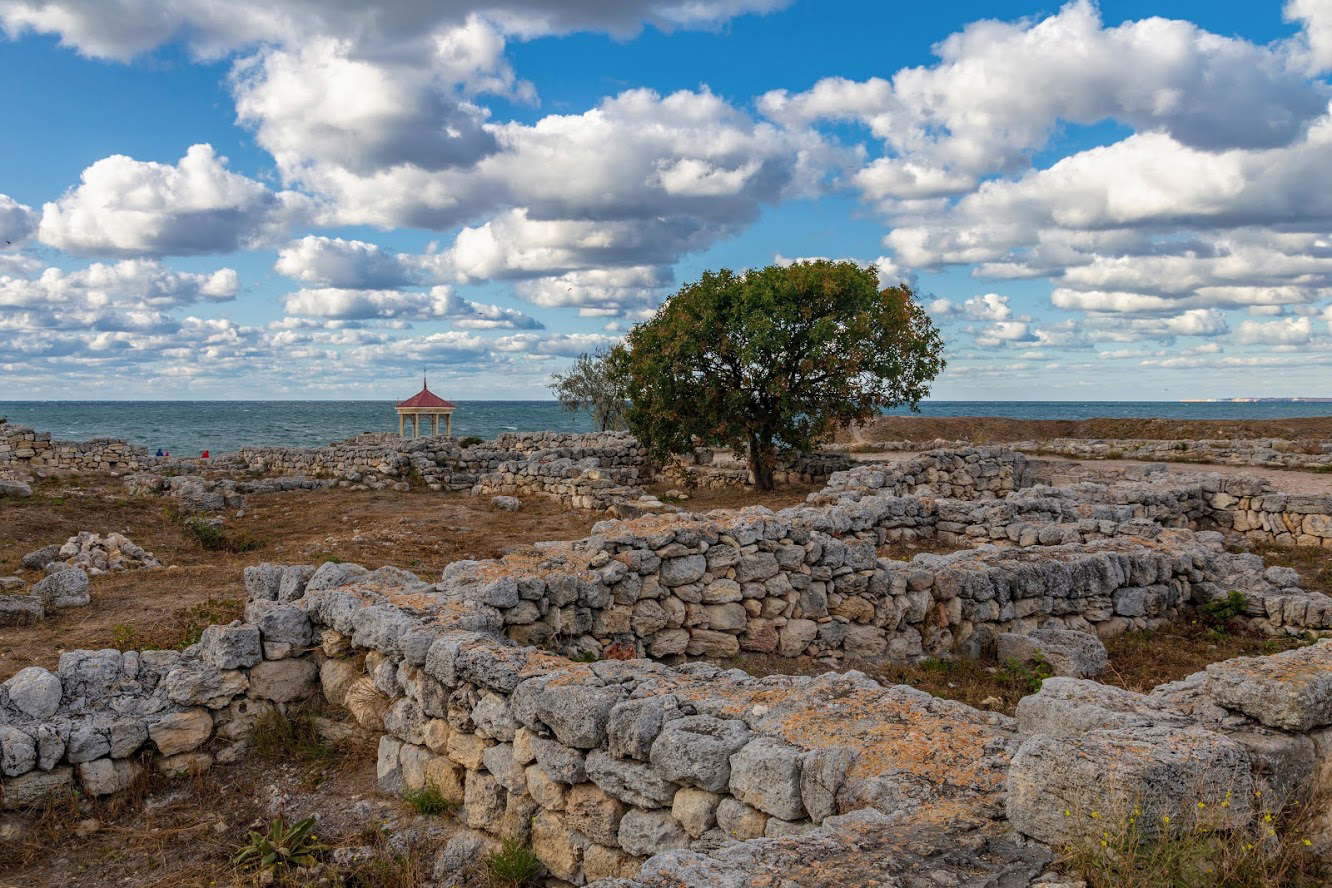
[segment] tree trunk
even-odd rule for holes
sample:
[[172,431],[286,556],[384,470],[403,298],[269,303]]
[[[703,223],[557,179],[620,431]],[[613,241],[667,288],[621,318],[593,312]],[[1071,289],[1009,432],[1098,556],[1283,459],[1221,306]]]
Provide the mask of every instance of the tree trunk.
[[753,476],[756,489],[760,491],[772,491],[774,487],[774,477],[776,458],[775,450],[770,436],[751,433],[749,437],[749,457],[750,469]]

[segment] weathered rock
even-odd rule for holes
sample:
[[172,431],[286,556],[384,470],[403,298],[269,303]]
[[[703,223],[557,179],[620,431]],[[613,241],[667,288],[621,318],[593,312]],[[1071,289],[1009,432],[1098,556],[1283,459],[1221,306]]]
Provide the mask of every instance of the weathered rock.
[[667,780],[716,792],[726,789],[730,779],[730,756],[749,741],[749,730],[743,721],[723,720],[708,716],[691,716],[667,722],[651,748],[650,759],[653,767]]
[[1054,675],[1078,678],[1092,678],[1102,673],[1109,664],[1108,654],[1104,645],[1096,635],[1051,627],[1045,627],[1026,635],[1015,633],[1001,633],[996,640],[996,654],[1001,663],[1011,659],[1024,664],[1040,653],[1049,664]]
[[664,851],[688,846],[688,837],[679,823],[664,811],[647,811],[635,808],[625,814],[619,825],[618,844],[628,853],[641,856],[649,856]]
[[505,511],[518,511],[521,507],[521,501],[516,497],[504,495],[492,497],[490,501],[491,506]]
[[148,735],[162,756],[169,756],[194,750],[207,741],[212,734],[213,720],[207,709],[197,708],[162,716],[148,725]]
[[680,788],[673,799],[671,810],[672,816],[678,821],[689,836],[696,839],[716,825],[716,809],[723,797],[718,794],[690,787]]
[[563,815],[566,825],[599,843],[609,845],[616,844],[620,823],[628,808],[622,801],[607,794],[594,784],[586,783],[571,787],[566,795]]
[[53,573],[35,584],[31,590],[31,594],[39,598],[47,608],[62,608],[84,606],[90,602],[89,581],[87,573],[77,568],[70,568]]
[[61,547],[57,545],[49,545],[42,548],[26,554],[21,558],[21,564],[25,569],[34,570],[42,570],[50,563],[59,560]]
[[646,808],[660,807],[669,804],[674,797],[677,787],[657,774],[651,766],[642,763],[617,758],[601,750],[592,750],[586,758],[586,770],[589,778],[604,791],[630,804]]
[[26,667],[15,674],[0,685],[8,694],[10,704],[23,713],[35,719],[44,720],[53,716],[59,708],[63,692],[61,681],[58,677],[47,670],[39,667]]
[[731,757],[730,790],[736,798],[766,813],[785,820],[797,820],[805,816],[805,810],[801,797],[801,750],[780,740],[769,737],[756,737]]
[[230,670],[250,667],[262,661],[261,638],[258,627],[236,621],[226,626],[212,625],[205,629],[200,639],[201,658],[219,670]]
[[80,783],[87,794],[94,796],[107,796],[129,787],[143,770],[138,763],[128,760],[115,760],[103,758],[79,764],[77,769]]
[[1254,795],[1250,756],[1241,745],[1221,735],[1196,727],[1154,727],[1128,730],[1095,731],[1079,736],[1056,737],[1042,733],[1026,738],[1015,755],[1008,775],[1007,815],[1014,826],[1024,834],[1056,846],[1099,836],[1107,823],[1124,823],[1134,815],[1145,835],[1152,835],[1168,825],[1167,817],[1189,829],[1196,820],[1209,828],[1228,829],[1244,826],[1254,814]]
[[1206,692],[1223,707],[1244,713],[1270,727],[1296,731],[1304,731],[1332,723],[1332,642],[1324,641],[1312,646],[1265,657],[1236,658],[1207,666]]
[[288,659],[275,661],[263,661],[249,670],[250,695],[282,703],[293,702],[307,698],[316,691],[319,671],[315,663],[307,659]]
[[45,615],[44,605],[40,597],[30,594],[0,594],[0,627],[27,625],[41,621]]

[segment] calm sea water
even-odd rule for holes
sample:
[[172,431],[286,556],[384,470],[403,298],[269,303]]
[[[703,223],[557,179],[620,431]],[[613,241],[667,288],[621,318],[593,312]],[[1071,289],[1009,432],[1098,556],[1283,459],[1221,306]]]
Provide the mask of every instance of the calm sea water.
[[[195,455],[205,449],[221,454],[248,445],[317,446],[364,432],[397,432],[398,422],[390,401],[0,401],[0,414],[12,422],[48,431],[58,439],[80,440],[98,436],[116,436],[153,449],[160,447],[177,455]],[[1099,417],[1152,417],[1193,419],[1272,419],[1332,415],[1332,404],[1298,403],[1242,403],[989,401],[932,401],[922,404],[921,413],[928,416],[996,416],[1038,419],[1081,419]],[[454,435],[492,438],[507,431],[594,431],[587,414],[566,412],[553,401],[461,401],[453,417]]]

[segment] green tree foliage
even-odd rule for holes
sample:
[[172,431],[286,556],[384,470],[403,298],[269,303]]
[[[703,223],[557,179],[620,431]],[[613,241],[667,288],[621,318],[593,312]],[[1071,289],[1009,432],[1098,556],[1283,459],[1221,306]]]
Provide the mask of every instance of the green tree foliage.
[[604,348],[598,350],[594,355],[582,354],[567,373],[553,375],[549,385],[564,408],[571,411],[588,410],[601,431],[626,429],[627,405],[623,388],[611,373],[608,360],[609,350]]
[[747,453],[757,488],[770,491],[779,448],[807,451],[830,439],[837,427],[868,418],[887,406],[909,405],[914,411],[944,365],[941,336],[904,284],[880,290],[875,269],[822,260],[737,273],[725,269],[707,274],[670,297],[651,320],[637,326],[610,356],[612,374],[622,380],[630,402],[628,425],[655,459],[690,451],[695,439]]

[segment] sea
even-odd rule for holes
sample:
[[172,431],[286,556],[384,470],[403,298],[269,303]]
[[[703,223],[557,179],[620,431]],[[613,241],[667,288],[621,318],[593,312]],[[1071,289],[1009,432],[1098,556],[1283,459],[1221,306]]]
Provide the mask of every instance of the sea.
[[[364,432],[398,432],[398,420],[390,401],[0,401],[0,415],[10,422],[50,432],[58,440],[82,440],[102,436],[122,438],[155,451],[159,448],[178,456],[196,456],[206,449],[215,455],[254,445],[320,446]],[[922,402],[919,413],[926,416],[991,416],[1026,419],[1146,418],[1207,419],[1277,419],[1332,415],[1332,403],[1297,402],[933,401]],[[453,434],[491,439],[505,432],[543,431],[588,432],[596,428],[585,412],[569,412],[552,400],[460,401],[453,417]],[[903,409],[888,412],[904,414],[911,412]]]

